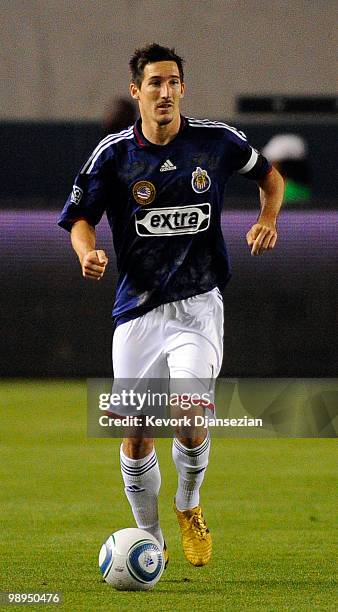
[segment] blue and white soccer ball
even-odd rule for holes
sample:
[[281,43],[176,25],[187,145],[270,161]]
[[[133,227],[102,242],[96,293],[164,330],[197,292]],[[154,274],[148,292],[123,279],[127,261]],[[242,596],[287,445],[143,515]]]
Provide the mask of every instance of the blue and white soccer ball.
[[99,555],[99,567],[104,580],[119,590],[147,590],[152,588],[160,579],[164,569],[164,559],[163,552],[158,541],[148,532],[144,530],[136,528],[127,528],[115,532],[111,535],[102,546]]

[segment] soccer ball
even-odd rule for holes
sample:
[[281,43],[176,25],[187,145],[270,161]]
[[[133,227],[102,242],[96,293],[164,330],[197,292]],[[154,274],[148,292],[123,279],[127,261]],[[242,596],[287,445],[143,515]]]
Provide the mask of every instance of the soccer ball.
[[115,532],[111,535],[102,546],[99,555],[99,567],[104,580],[119,590],[146,590],[150,589],[159,581],[164,569],[164,561],[163,552],[158,541],[148,532],[144,530],[136,528],[127,528]]

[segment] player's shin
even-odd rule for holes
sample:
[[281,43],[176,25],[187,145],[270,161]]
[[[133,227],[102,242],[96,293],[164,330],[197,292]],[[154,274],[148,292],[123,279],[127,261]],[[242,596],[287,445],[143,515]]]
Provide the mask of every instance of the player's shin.
[[159,522],[158,513],[158,495],[161,483],[161,477],[155,449],[145,457],[140,459],[132,459],[126,456],[123,451],[121,444],[120,454],[121,470],[125,488],[125,492],[131,507],[137,526],[151,533],[159,542],[162,548],[164,544],[163,537]]
[[199,505],[199,493],[201,485],[203,481],[208,462],[210,447],[210,436],[208,432],[206,437],[200,445],[193,448],[188,448],[181,443],[177,438],[174,438],[172,450],[173,458],[178,474],[178,485],[175,500],[177,509],[181,511],[193,508]]

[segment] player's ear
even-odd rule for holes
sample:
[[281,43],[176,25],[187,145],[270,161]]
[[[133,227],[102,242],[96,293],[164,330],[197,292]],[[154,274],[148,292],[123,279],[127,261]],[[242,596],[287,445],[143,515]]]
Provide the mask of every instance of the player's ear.
[[179,97],[183,98],[184,97],[185,89],[185,84],[183,83],[181,83],[181,96]]
[[136,100],[139,100],[139,91],[135,83],[131,82],[129,88],[131,96]]

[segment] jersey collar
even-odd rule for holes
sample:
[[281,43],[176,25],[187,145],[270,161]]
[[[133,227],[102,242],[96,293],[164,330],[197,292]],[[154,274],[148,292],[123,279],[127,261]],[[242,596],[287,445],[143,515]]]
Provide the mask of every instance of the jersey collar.
[[[165,146],[167,145],[157,145],[147,140],[144,136],[142,132],[142,121],[139,117],[134,125],[134,135],[136,142],[141,148]],[[180,126],[178,134],[180,134],[188,126],[188,122],[186,118],[180,114],[181,120]],[[175,139],[178,136],[176,135]]]

